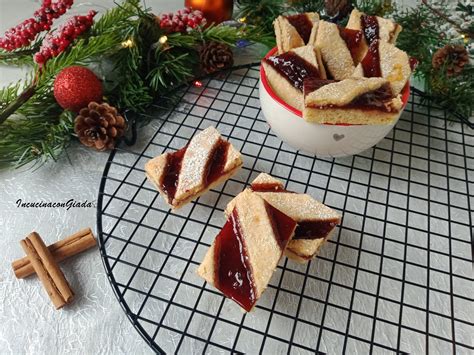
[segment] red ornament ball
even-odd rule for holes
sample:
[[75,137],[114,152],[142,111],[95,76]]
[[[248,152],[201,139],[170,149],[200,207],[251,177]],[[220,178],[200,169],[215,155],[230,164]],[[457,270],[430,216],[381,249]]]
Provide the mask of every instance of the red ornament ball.
[[71,66],[62,70],[56,77],[54,84],[54,96],[57,102],[62,108],[77,112],[88,105],[91,101],[102,102],[103,90],[102,83],[98,77],[88,68],[80,66]]

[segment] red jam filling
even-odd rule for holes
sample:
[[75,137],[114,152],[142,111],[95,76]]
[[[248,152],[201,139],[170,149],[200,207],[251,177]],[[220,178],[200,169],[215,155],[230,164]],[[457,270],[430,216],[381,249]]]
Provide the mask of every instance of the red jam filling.
[[256,302],[256,290],[246,245],[242,233],[239,221],[237,210],[234,209],[228,220],[218,235],[215,240],[214,258],[215,266],[215,286],[228,297],[236,302],[247,311],[250,311]]
[[410,57],[409,60],[409,64],[412,71],[414,71],[418,65],[419,63],[419,62],[416,58],[412,57]]
[[286,18],[290,23],[297,31],[303,40],[306,45],[309,41],[313,25],[313,24],[309,19],[307,15],[303,14],[295,14],[297,15],[287,16]]
[[339,220],[335,219],[334,220],[324,221],[302,221],[298,222],[298,225],[295,231],[295,235],[293,239],[310,239],[312,240],[325,238],[337,224]]
[[171,203],[175,196],[178,182],[178,177],[181,169],[182,161],[186,151],[187,147],[186,146],[175,152],[167,154],[167,159],[165,171],[163,177],[161,184],[161,187],[168,199],[168,202]]
[[264,60],[285,78],[292,85],[296,88],[302,91],[303,89],[303,82],[306,77],[320,77],[318,69],[309,62],[290,51],[276,56],[272,56]]
[[379,40],[374,40],[370,45],[367,53],[361,62],[365,78],[366,77],[380,77],[382,76],[380,64],[379,45]]
[[282,185],[277,183],[273,183],[269,182],[271,183],[252,183],[251,186],[251,190],[255,192],[288,192],[288,191],[284,189]]
[[[169,204],[173,202],[176,192],[183,158],[187,149],[187,146],[177,151],[169,154],[168,153],[164,176],[161,183],[161,187],[167,196]],[[224,174],[224,170],[230,143],[222,139],[220,139],[211,154],[211,159],[209,159],[205,171],[207,172],[204,177],[204,182],[206,186],[215,181]]]
[[272,224],[273,231],[278,244],[279,244],[281,252],[283,252],[289,240],[292,235],[292,233],[296,226],[296,222],[285,214],[266,202],[265,201],[265,206],[270,220]]
[[311,107],[320,109],[324,109],[336,107],[342,109],[349,109],[354,108],[364,110],[376,110],[388,112],[392,112],[392,108],[390,104],[389,105],[390,101],[393,96],[391,88],[388,83],[383,85],[379,88],[375,90],[365,93],[357,97],[348,104],[343,106],[331,105],[322,106],[314,105],[308,105]]
[[[253,271],[249,261],[249,257],[245,240],[241,228],[238,214],[235,207],[229,218],[215,240],[214,252],[215,278],[215,286],[228,297],[236,302],[247,311],[250,311],[256,302],[256,289],[253,277]],[[289,241],[296,224],[294,220],[284,214],[267,203],[265,203],[266,210],[272,226],[275,237],[282,253]]]
[[[337,218],[332,220],[320,221],[314,221],[310,220],[297,222],[297,225],[293,239],[316,239],[325,238],[337,224],[339,220]],[[273,212],[273,221],[281,221],[280,234],[282,229],[284,234],[286,233],[290,234],[294,226],[290,228],[293,224],[289,221],[295,222],[290,218],[277,209],[276,209],[266,202],[268,215],[272,215],[270,210],[268,212],[268,207],[270,207],[277,212]],[[294,193],[294,192],[286,190],[278,183],[252,183],[251,186],[252,191],[257,192],[277,192]],[[279,244],[282,250],[284,250],[288,240],[282,240]],[[308,256],[298,255],[305,258]],[[274,235],[278,235],[276,231]]]
[[362,42],[363,36],[363,32],[358,30],[349,29],[341,27],[338,27],[341,38],[344,40],[350,52],[353,59],[357,56],[359,49],[360,51],[360,46]]
[[365,37],[369,45],[374,41],[378,39],[379,39],[379,25],[376,16],[362,15],[361,18],[361,26]]
[[208,185],[212,183],[218,179],[224,174],[224,170],[227,159],[227,155],[230,145],[230,143],[222,139],[220,139],[213,151],[211,155],[213,157],[208,161],[208,165],[206,171],[208,172],[205,180],[205,184]]
[[391,112],[391,108],[390,105],[387,105],[388,102],[393,96],[391,88],[389,84],[385,84],[377,89],[363,94],[356,98],[350,103],[343,107],[352,108],[357,108],[370,110],[371,109],[376,109],[388,112]]

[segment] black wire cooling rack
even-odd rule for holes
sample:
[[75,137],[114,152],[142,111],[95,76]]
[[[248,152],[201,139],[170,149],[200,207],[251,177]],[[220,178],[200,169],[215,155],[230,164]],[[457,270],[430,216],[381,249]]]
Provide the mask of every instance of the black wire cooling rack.
[[[279,140],[269,129],[260,111],[258,95],[258,66],[252,64],[203,80],[202,87],[191,86],[179,91],[180,101],[174,108],[158,115],[154,121],[141,132],[142,142],[131,148],[118,148],[111,153],[102,178],[98,203],[98,229],[100,248],[106,271],[116,296],[132,323],[154,351],[161,353],[261,353],[270,354],[402,352],[417,353],[466,353],[473,350],[474,315],[472,256],[472,213],[474,181],[474,130],[460,124],[447,121],[444,113],[423,100],[416,90],[412,90],[410,101],[395,129],[379,144],[357,156],[334,159],[321,159],[296,151]],[[316,260],[304,265],[283,259],[253,313],[246,314],[196,275],[195,270],[224,222],[223,210],[230,199],[238,193],[262,170],[284,181],[289,189],[310,194],[344,214],[341,226]],[[164,152],[181,148],[195,133],[213,124],[244,156],[244,166],[232,179],[176,212],[170,211],[152,185],[145,180],[144,165],[147,160]]]

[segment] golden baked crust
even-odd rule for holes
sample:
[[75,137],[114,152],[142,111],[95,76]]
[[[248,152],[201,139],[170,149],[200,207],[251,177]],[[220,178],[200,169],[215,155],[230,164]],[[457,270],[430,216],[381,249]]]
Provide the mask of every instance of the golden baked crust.
[[[369,125],[385,125],[392,124],[399,116],[398,112],[371,111],[367,110],[338,108],[322,109],[306,107],[303,113],[304,119],[309,122],[313,122],[321,124],[346,124]],[[397,97],[393,100],[399,100]]]
[[316,67],[319,72],[321,80],[327,78],[321,55],[320,50],[312,45],[308,45],[290,50]]
[[312,92],[308,93],[305,97],[305,107],[303,113],[303,118],[309,122],[328,123],[334,124],[339,123],[362,124],[389,124],[398,117],[403,104],[399,95],[385,102],[385,109],[366,109],[354,107],[345,107],[362,95],[379,89],[388,84],[388,80],[381,78],[351,78],[326,85]]
[[[297,89],[285,78],[263,59],[262,64],[264,68],[267,80],[274,92],[285,102],[299,110],[303,110],[304,104],[303,95],[302,91]],[[326,78],[326,73],[322,64],[318,51],[313,46],[309,45],[293,49],[289,52],[292,52],[304,59],[317,68],[322,78]]]
[[[259,192],[253,193],[257,194],[271,205],[285,214],[297,222],[308,221],[337,221],[339,224],[341,216],[337,212],[314,199],[310,195],[290,192]],[[334,229],[324,238],[317,238],[318,236],[313,236],[317,239],[291,239],[285,251],[286,256],[301,262],[307,261],[316,256],[320,248],[329,237]],[[253,180],[252,185],[269,184],[284,188],[282,182],[268,174],[261,173]],[[239,195],[228,203],[225,212],[226,216],[229,216],[235,206]],[[252,189],[245,189],[247,194]]]
[[178,209],[190,201],[198,197],[213,187],[226,180],[235,173],[242,164],[241,154],[229,143],[222,172],[218,179],[207,185],[204,180],[207,176],[208,162],[212,158],[211,154],[222,139],[221,135],[214,127],[210,126],[193,137],[189,143],[181,163],[181,168],[178,177],[175,196],[170,202],[166,191],[163,190],[162,185],[166,170],[169,153],[165,153],[148,161],[145,166],[145,171],[146,175],[173,209]]
[[348,104],[361,95],[379,88],[388,83],[386,79],[380,78],[349,78],[344,80],[328,84],[314,91],[307,94],[305,98],[305,105],[326,106],[332,105],[337,106],[343,106]]
[[285,255],[289,258],[300,263],[305,263],[314,258],[319,254],[320,249],[324,246],[325,242],[331,238],[335,230],[335,228],[324,238],[320,238],[311,240],[307,239],[296,239],[291,240],[287,247],[285,251]]
[[[394,44],[396,43],[396,40],[399,34],[402,30],[402,26],[388,19],[380,17],[376,17],[378,23],[379,29],[379,36],[380,40]],[[349,18],[346,28],[358,30],[362,30],[361,16],[365,14],[356,9],[353,9]]]
[[318,29],[319,15],[313,12],[305,13],[305,14],[309,20],[313,23],[313,27],[311,33],[308,43],[305,43],[296,29],[288,20],[286,16],[280,16],[275,19],[274,23],[274,27],[278,51],[280,54],[288,51],[294,48],[300,47],[309,44],[313,44],[316,37],[317,27]]
[[281,98],[284,102],[295,108],[299,110],[303,110],[303,93],[292,85],[284,78],[270,65],[264,61],[261,62],[264,68],[267,80],[270,86],[277,96]]
[[[382,41],[378,41],[378,50],[380,58],[380,66],[382,77],[388,80],[391,86],[393,94],[398,95],[402,90],[410,78],[412,70],[410,66],[409,57],[405,51],[398,49],[395,45]],[[353,76],[356,77],[363,77],[364,75],[363,69],[361,64],[359,64],[354,71]]]
[[[274,233],[272,222],[268,214],[265,200],[249,190],[246,190],[234,198],[233,208],[237,210],[241,232],[244,239],[248,257],[248,261],[251,267],[256,294],[256,299],[258,300],[266,288],[283,254],[280,246]],[[209,249],[206,255],[197,270],[197,274],[206,280],[210,284],[215,285],[215,260],[214,255],[215,241]]]
[[319,22],[317,34],[316,36],[315,47],[319,49],[323,61],[325,65],[328,77],[330,76],[337,80],[341,80],[350,77],[354,71],[355,68],[353,59],[349,50],[345,42],[341,37],[338,28],[336,24],[321,20]]

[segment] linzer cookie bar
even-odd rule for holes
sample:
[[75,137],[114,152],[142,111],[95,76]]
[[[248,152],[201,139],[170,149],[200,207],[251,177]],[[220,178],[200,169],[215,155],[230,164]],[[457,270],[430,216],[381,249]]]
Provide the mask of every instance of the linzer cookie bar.
[[156,187],[166,201],[173,209],[177,209],[224,181],[234,174],[242,164],[241,155],[228,141],[224,140],[216,129],[211,126],[194,136],[186,146],[175,152],[163,154],[150,160],[145,166],[145,171],[148,178]]
[[295,48],[301,47],[309,44],[311,45],[314,43],[318,26],[319,18],[319,14],[312,12],[305,13],[286,16],[278,16],[274,22],[275,35],[279,53],[283,53]]
[[364,34],[365,39],[368,45],[379,38],[382,41],[394,44],[399,34],[402,30],[402,26],[388,19],[376,16],[366,15],[355,8],[351,13],[346,28],[357,30],[361,30]]
[[326,73],[318,50],[313,47],[308,45],[303,47],[297,48],[285,53],[278,55],[271,56],[261,61],[262,62],[269,84],[279,97],[292,106],[301,110],[303,109],[303,83],[306,78],[326,78]]
[[379,40],[374,40],[370,45],[366,54],[355,70],[353,74],[354,77],[382,77],[389,81],[393,94],[397,95],[402,91],[408,80],[416,63],[411,60],[407,54],[407,53],[399,49],[392,44]]
[[198,274],[228,297],[235,301],[246,311],[250,311],[254,306],[266,288],[296,228],[296,222],[291,218],[267,202],[258,195],[249,190],[245,190],[235,198],[232,209],[228,209],[228,220],[209,249],[203,261],[197,270]]
[[[286,248],[285,253],[290,258],[300,262],[305,262],[311,259],[317,255],[320,248],[329,237],[335,228],[340,222],[341,217],[337,212],[317,201],[307,194],[294,193],[286,190],[280,181],[265,173],[261,173],[251,184],[250,189],[246,189],[243,193],[247,193],[251,191],[259,196],[272,206],[294,220],[297,224],[294,236]],[[225,212],[228,216],[234,208],[239,194],[234,200],[230,201]]]
[[303,118],[308,121],[324,124],[390,124],[397,118],[402,107],[402,102],[399,95],[394,95],[389,81],[382,78],[349,78],[341,81],[309,79],[305,82],[304,90],[305,106],[303,113]]

